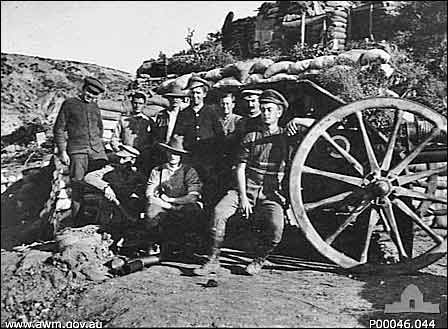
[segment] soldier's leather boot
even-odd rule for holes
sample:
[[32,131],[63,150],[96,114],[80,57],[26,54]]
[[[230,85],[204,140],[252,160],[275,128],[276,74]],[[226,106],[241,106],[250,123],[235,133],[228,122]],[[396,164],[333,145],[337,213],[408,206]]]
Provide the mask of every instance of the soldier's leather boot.
[[266,260],[268,256],[275,248],[277,244],[270,241],[260,241],[257,246],[255,254],[255,257],[251,263],[246,266],[245,271],[248,275],[253,275],[251,276],[258,274],[266,263]]
[[212,248],[212,252],[209,256],[209,260],[199,268],[193,270],[193,273],[198,276],[205,276],[210,274],[211,273],[218,273],[220,269],[219,257],[220,249],[218,248]]
[[264,257],[256,257],[250,264],[249,263],[245,269],[245,271],[246,273],[253,276],[254,275],[258,274],[262,269],[266,262],[266,258]]

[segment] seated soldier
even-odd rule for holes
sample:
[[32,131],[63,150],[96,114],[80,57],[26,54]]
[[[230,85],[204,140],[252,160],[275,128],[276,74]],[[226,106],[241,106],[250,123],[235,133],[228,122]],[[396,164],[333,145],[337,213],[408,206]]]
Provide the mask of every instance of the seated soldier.
[[247,133],[242,140],[236,172],[237,178],[237,188],[229,190],[214,209],[210,231],[210,248],[208,252],[209,261],[193,272],[197,275],[205,275],[219,270],[219,252],[225,236],[227,221],[240,210],[243,218],[248,218],[254,212],[255,219],[263,223],[263,227],[261,240],[256,249],[255,258],[246,268],[246,272],[251,275],[257,274],[263,266],[267,257],[281,241],[284,224],[285,193],[282,185],[290,150],[288,143],[286,130],[278,126],[279,120],[288,107],[288,103],[282,94],[272,89],[263,91],[260,97],[261,119],[263,123],[259,130]]
[[143,208],[142,202],[144,194],[145,180],[145,176],[134,166],[136,159],[140,153],[137,149],[127,145],[121,145],[120,150],[116,154],[120,163],[109,163],[100,169],[90,172],[84,177],[84,181],[90,185],[97,188],[103,192],[106,199],[115,203],[118,205],[123,204],[127,209],[131,209],[135,219],[140,211],[139,206]]
[[190,153],[183,148],[183,137],[176,135],[171,138],[169,144],[159,143],[160,147],[166,151],[168,160],[165,164],[156,167],[152,170],[147,182],[146,195],[148,202],[146,213],[146,224],[149,229],[159,233],[159,242],[162,248],[162,253],[166,255],[169,251],[166,250],[166,246],[171,242],[175,241],[181,244],[187,230],[191,233],[200,233],[204,226],[202,222],[202,205],[200,201],[201,195],[202,184],[196,171],[193,167],[182,163],[182,157]]

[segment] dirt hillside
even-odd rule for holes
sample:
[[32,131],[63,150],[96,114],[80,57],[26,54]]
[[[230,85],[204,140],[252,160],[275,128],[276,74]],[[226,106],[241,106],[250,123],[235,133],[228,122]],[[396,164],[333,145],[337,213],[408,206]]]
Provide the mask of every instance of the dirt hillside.
[[91,74],[103,81],[107,88],[104,97],[108,99],[122,99],[127,86],[132,80],[132,74],[125,72],[93,64],[64,60],[58,60],[24,55],[1,53],[1,137],[7,135],[20,127],[36,118],[44,118],[47,113],[45,113],[46,105],[55,95],[70,96],[75,95],[83,78]]

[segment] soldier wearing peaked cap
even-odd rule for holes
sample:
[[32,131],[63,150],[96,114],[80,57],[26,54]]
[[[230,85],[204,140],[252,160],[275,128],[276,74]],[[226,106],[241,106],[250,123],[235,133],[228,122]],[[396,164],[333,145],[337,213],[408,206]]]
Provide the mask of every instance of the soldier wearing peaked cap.
[[206,275],[211,272],[219,270],[219,257],[220,249],[225,237],[227,221],[239,211],[242,215],[243,220],[253,216],[255,221],[262,221],[263,230],[261,233],[260,242],[256,249],[256,257],[246,268],[246,272],[251,275],[255,275],[262,269],[266,259],[280,242],[282,237],[284,223],[285,191],[282,183],[286,172],[286,165],[290,156],[290,149],[285,129],[278,126],[279,120],[288,107],[288,103],[281,93],[275,90],[269,89],[262,92],[259,97],[262,125],[259,130],[247,133],[241,143],[241,149],[238,155],[236,172],[237,178],[237,187],[230,189],[224,197],[218,202],[213,212],[210,231],[209,261],[193,272],[198,275]]
[[[104,148],[102,139],[103,135],[103,125],[100,110],[96,103],[97,97],[106,89],[101,81],[93,77],[86,77],[79,97],[70,98],[64,101],[62,105],[54,125],[54,137],[59,157],[63,163],[70,166],[70,176],[73,182],[77,182],[82,181],[87,171],[102,165],[107,159]],[[79,205],[80,191],[74,187],[72,193],[73,215],[76,215]]]
[[245,105],[246,115],[239,123],[237,127],[237,133],[238,139],[242,139],[246,133],[257,130],[262,124],[260,108],[259,98],[262,93],[262,90],[256,89],[245,89],[241,91],[241,97],[243,98]]

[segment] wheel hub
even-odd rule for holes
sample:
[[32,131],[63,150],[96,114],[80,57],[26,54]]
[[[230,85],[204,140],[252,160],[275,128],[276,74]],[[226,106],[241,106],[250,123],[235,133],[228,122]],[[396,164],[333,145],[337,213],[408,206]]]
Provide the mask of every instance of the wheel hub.
[[392,188],[391,184],[386,180],[379,180],[375,183],[374,184],[374,188],[377,195],[378,196],[385,196],[387,195],[391,192]]
[[376,198],[377,197],[383,197],[389,195],[392,191],[392,183],[388,179],[381,177],[383,178],[377,178],[370,181],[370,183],[366,186],[368,191],[370,191],[372,197]]

